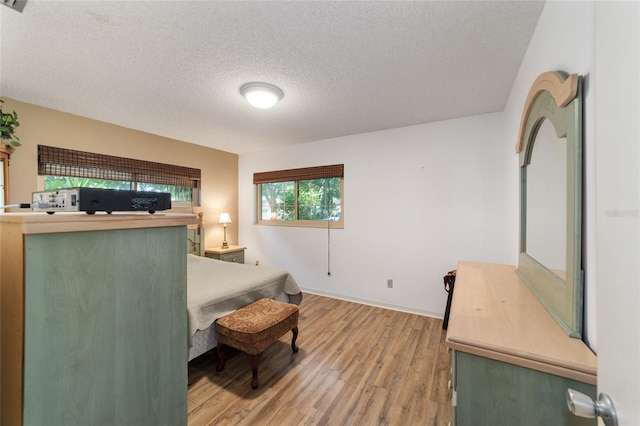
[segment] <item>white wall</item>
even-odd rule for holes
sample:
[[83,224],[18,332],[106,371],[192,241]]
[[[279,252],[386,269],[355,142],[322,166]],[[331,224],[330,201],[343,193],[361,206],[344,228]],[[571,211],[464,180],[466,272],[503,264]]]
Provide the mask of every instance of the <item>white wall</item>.
[[[595,227],[592,215],[594,199],[593,132],[593,97],[589,88],[590,74],[593,68],[594,22],[593,2],[549,1],[545,7],[503,113],[499,113],[364,134],[239,155],[240,244],[248,246],[247,261],[276,265],[291,270],[302,286],[312,291],[430,314],[443,315],[446,297],[441,277],[461,259],[516,264],[518,255],[519,175],[515,145],[523,106],[530,86],[541,72],[559,70],[585,75],[585,199],[586,333],[590,344],[595,347],[595,275],[593,257]],[[345,229],[331,231],[331,277],[327,277],[327,232],[322,230],[255,226],[255,199],[252,172],[334,163],[345,163]],[[387,278],[394,278],[395,288],[386,289]],[[387,215],[399,217],[395,224],[384,221]]]
[[640,264],[640,145],[640,79],[640,2],[597,2],[596,7],[596,35],[594,84],[597,88],[596,99],[596,143],[597,201],[594,213],[597,217],[597,297],[598,356],[598,393],[606,393],[612,398],[620,425],[638,425],[640,420],[640,319]]
[[[508,257],[501,241],[505,240],[504,214],[505,194],[502,190],[507,154],[500,139],[500,114],[480,116],[343,137],[329,140],[239,155],[240,244],[247,246],[247,263],[269,264],[290,269],[302,287],[315,292],[438,316],[443,315],[446,299],[442,277],[462,259],[504,263]],[[345,228],[331,230],[331,277],[327,274],[329,233],[326,229],[292,228],[255,225],[253,172],[336,163],[345,163],[344,214]],[[387,289],[387,279],[394,279],[394,288]]]

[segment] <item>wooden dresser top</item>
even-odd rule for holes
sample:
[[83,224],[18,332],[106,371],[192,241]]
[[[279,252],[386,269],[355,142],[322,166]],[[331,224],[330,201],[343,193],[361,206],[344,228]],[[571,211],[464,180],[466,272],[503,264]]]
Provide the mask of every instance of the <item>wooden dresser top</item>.
[[446,345],[453,349],[595,385],[597,369],[597,358],[581,340],[569,337],[516,273],[514,266],[461,261],[458,265],[446,341]]
[[197,223],[197,217],[192,214],[166,213],[158,213],[150,214],[146,212],[131,212],[127,213],[115,212],[111,214],[101,213],[90,215],[83,213],[68,213],[58,212],[52,215],[43,212],[13,213],[0,214],[0,224],[18,226],[22,234],[36,234],[66,232],[95,231],[102,230],[125,229],[177,226],[184,226]]

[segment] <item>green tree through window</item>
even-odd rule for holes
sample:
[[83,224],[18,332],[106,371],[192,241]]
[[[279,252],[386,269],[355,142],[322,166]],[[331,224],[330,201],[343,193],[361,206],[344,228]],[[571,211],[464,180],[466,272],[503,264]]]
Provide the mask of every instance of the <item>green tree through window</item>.
[[325,178],[321,179],[266,183],[258,185],[261,210],[259,222],[265,224],[286,224],[304,226],[320,226],[324,227],[323,222],[330,221],[338,222],[338,227],[342,226],[342,178]]
[[304,180],[298,182],[298,220],[340,220],[341,213],[340,204],[341,199],[340,178],[327,178],[325,179]]
[[190,202],[192,199],[192,188],[188,187],[143,183],[95,179],[90,178],[53,176],[48,175],[44,177],[44,190],[51,190],[80,187],[109,189],[120,190],[134,190],[152,192],[167,192],[171,194],[172,201],[182,202]]

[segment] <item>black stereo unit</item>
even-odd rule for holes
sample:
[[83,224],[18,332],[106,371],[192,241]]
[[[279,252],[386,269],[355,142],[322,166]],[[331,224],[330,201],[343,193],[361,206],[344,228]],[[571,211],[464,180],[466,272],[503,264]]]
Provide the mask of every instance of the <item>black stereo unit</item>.
[[109,213],[117,211],[147,211],[151,213],[161,210],[171,209],[171,193],[154,192],[85,188],[66,188],[55,190],[40,191],[32,193],[32,211],[42,211],[52,214],[56,212],[73,212],[84,211],[88,214],[93,214],[98,211],[103,211]]

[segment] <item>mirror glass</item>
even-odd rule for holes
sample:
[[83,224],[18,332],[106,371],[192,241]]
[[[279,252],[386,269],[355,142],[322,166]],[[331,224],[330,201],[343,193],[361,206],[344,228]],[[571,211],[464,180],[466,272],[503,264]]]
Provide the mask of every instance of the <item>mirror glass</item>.
[[536,134],[531,154],[530,162],[526,172],[526,236],[526,252],[533,258],[545,266],[552,272],[564,280],[566,276],[566,250],[567,184],[567,142],[566,137],[558,138],[550,120],[544,119],[541,124]]

